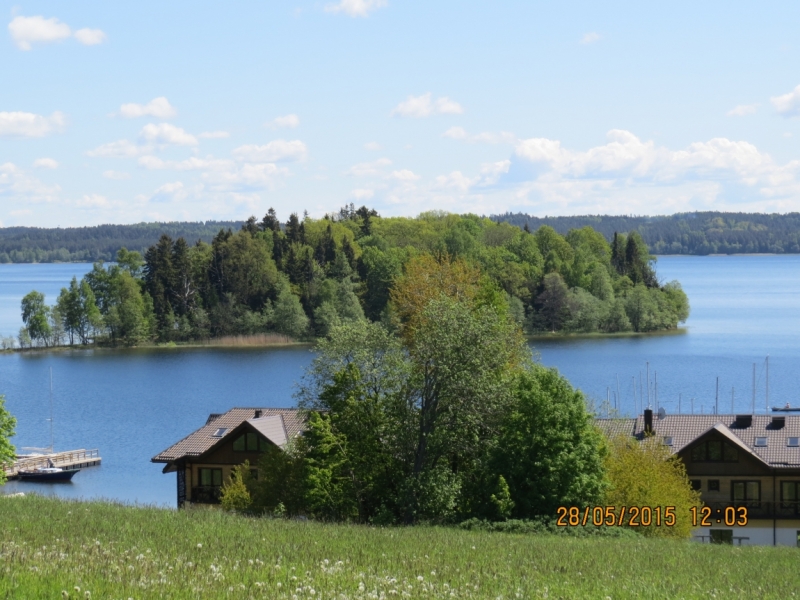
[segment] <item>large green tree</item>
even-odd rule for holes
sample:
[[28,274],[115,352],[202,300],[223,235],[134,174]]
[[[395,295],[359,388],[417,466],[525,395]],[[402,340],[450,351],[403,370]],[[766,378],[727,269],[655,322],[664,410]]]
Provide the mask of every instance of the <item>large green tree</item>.
[[45,295],[37,291],[32,291],[23,297],[21,304],[22,320],[30,338],[35,343],[39,343],[46,346],[49,345],[52,329],[49,320],[51,309],[45,302]]
[[88,344],[94,332],[102,326],[102,316],[95,302],[94,293],[87,281],[82,279],[80,284],[74,276],[68,288],[62,288],[57,303],[60,316],[71,345],[75,342],[76,336],[81,344]]
[[581,506],[596,505],[602,501],[606,486],[604,466],[605,444],[602,434],[594,427],[593,418],[587,411],[585,397],[554,369],[548,369],[538,365],[533,365],[519,374],[513,384],[511,406],[503,415],[497,443],[492,452],[490,473],[495,477],[502,476],[507,483],[514,506],[513,515],[519,518],[530,518],[542,515],[553,515],[560,505]]

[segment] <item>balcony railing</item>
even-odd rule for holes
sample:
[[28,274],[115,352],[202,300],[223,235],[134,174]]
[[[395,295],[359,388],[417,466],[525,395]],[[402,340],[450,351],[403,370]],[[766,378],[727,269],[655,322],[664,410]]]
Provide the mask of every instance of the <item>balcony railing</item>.
[[711,508],[715,516],[717,510],[724,512],[725,508],[732,507],[746,507],[747,511],[748,519],[800,519],[800,501],[794,500],[789,500],[785,501],[772,502],[760,501],[734,501],[721,503],[715,502],[704,503]]
[[217,486],[195,486],[197,487],[192,487],[191,502],[196,503],[215,504],[220,502],[221,487]]

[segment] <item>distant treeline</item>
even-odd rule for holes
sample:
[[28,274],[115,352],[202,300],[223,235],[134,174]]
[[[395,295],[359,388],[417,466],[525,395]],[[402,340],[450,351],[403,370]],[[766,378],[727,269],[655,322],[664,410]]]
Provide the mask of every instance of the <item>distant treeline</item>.
[[[765,253],[800,253],[800,213],[778,214],[743,213],[711,212],[682,213],[669,216],[622,216],[592,215],[561,217],[537,217],[521,213],[490,216],[495,222],[506,222],[522,228],[527,225],[532,232],[547,224],[563,235],[570,230],[590,226],[611,242],[615,232],[637,231],[652,253],[659,255],[672,254],[706,255],[712,254]],[[66,228],[9,227],[0,229],[0,263],[73,262],[112,261],[121,247],[142,253],[157,242],[163,233],[174,239],[183,238],[191,244],[199,240],[209,243],[221,228],[239,229],[244,221],[203,221],[195,222],[142,223],[127,225],[103,225],[91,227]]]
[[570,230],[589,226],[601,233],[610,241],[615,233],[637,231],[652,252],[657,255],[678,254],[699,255],[753,253],[800,253],[800,213],[778,214],[710,212],[681,213],[668,216],[616,216],[594,215],[559,217],[536,217],[521,213],[513,214],[493,215],[491,219],[500,222],[506,222],[521,227],[527,226],[534,231],[543,225],[549,225],[562,235]]
[[192,243],[200,240],[209,243],[222,228],[240,228],[242,221],[203,221],[197,222],[159,222],[124,225],[102,225],[90,227],[63,228],[13,227],[0,228],[0,263],[82,262],[113,261],[121,247],[143,253],[164,234],[177,238],[182,237]]

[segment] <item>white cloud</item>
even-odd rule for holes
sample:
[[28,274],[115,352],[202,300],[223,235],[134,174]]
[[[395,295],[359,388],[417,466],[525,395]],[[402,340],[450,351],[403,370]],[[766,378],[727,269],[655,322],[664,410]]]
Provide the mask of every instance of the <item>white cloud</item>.
[[375,161],[359,163],[353,166],[344,173],[347,175],[360,177],[378,174],[380,172],[386,167],[392,164],[392,161],[387,158],[380,158]]
[[395,116],[418,118],[426,117],[439,114],[461,114],[464,112],[462,107],[456,102],[446,97],[440,97],[434,100],[432,98],[432,94],[429,92],[418,97],[410,96],[404,101],[397,105],[391,114]]
[[103,172],[103,177],[107,179],[114,180],[125,180],[130,179],[130,174],[126,172],[122,172],[111,170],[107,170]]
[[121,105],[119,113],[123,118],[136,118],[144,116],[149,116],[162,119],[167,119],[176,116],[177,112],[175,108],[170,104],[167,98],[162,96],[155,98],[146,104],[128,103]]
[[265,124],[268,128],[272,129],[285,128],[296,128],[300,123],[299,117],[295,114],[289,114],[284,116],[280,116]]
[[101,30],[97,29],[83,28],[78,30],[74,33],[74,37],[82,44],[88,46],[102,44],[107,38],[106,34]]
[[467,192],[472,185],[477,182],[477,178],[470,178],[466,176],[460,171],[453,171],[450,174],[436,177],[434,181],[434,187],[440,189],[453,189],[462,193]]
[[800,116],[800,85],[798,85],[790,92],[786,94],[770,98],[771,103],[779,114],[786,117],[793,117]]
[[518,138],[512,133],[508,132],[485,132],[474,135],[469,135],[465,129],[461,127],[452,127],[443,133],[443,137],[475,143],[500,144],[500,143],[515,144]]
[[207,139],[218,139],[229,138],[230,136],[229,132],[225,131],[211,131],[207,132],[203,132],[197,135],[198,138]]
[[107,37],[103,31],[98,29],[82,28],[73,33],[70,27],[56,18],[47,19],[42,16],[27,17],[23,16],[17,16],[7,26],[12,39],[19,49],[26,51],[31,50],[33,44],[53,43],[62,41],[73,36],[80,43],[84,45],[96,45],[105,41]]
[[403,182],[409,183],[420,179],[420,176],[407,169],[403,169],[391,172],[390,178]]
[[183,129],[168,123],[151,124],[144,125],[140,135],[143,139],[153,143],[189,146],[197,145],[198,141],[196,137],[188,133]]
[[0,205],[13,206],[19,207],[28,203],[55,202],[59,200],[60,187],[56,185],[48,185],[31,176],[25,171],[11,162],[0,164],[0,199],[4,200]]
[[734,108],[730,110],[725,114],[728,116],[744,116],[756,113],[758,108],[758,104],[752,104],[748,105],[739,105]]
[[94,208],[107,207],[109,203],[108,199],[104,196],[97,194],[85,194],[82,198],[75,201],[75,205],[82,208]]
[[188,195],[188,193],[184,185],[181,181],[172,182],[164,184],[158,187],[150,198],[150,201],[157,202],[180,201],[185,199]]
[[212,157],[204,158],[193,157],[180,161],[166,161],[160,158],[149,155],[140,157],[138,161],[139,165],[149,170],[176,170],[180,171],[201,170],[229,170],[235,168],[235,164],[232,160],[216,159]]
[[465,129],[461,127],[455,126],[450,128],[444,132],[443,137],[459,140],[465,140],[469,137]]
[[152,170],[200,171],[202,180],[209,184],[211,191],[235,192],[256,189],[272,189],[279,179],[289,175],[289,169],[270,163],[254,163],[248,162],[238,165],[235,161],[228,159],[217,159],[211,156],[204,158],[193,157],[180,161],[166,161],[154,156],[148,155],[140,157],[138,162],[141,167]]
[[58,168],[59,164],[56,160],[49,158],[41,158],[34,161],[34,167],[37,168],[55,169]]
[[584,35],[580,41],[581,44],[586,45],[594,43],[600,40],[601,36],[595,32],[589,32]]
[[290,141],[279,139],[260,146],[256,145],[244,145],[237,148],[232,151],[232,155],[239,160],[268,163],[284,161],[301,161],[306,159],[307,155],[307,147],[301,140],[294,140]]
[[9,23],[8,28],[11,37],[19,49],[26,51],[31,50],[33,43],[48,43],[61,41],[70,37],[72,33],[70,27],[55,18],[46,19],[41,16],[26,17],[22,16],[17,16]]
[[329,4],[325,6],[325,11],[332,13],[343,13],[352,17],[366,17],[371,12],[388,5],[388,0],[340,0],[340,2],[333,4]]
[[800,159],[781,166],[748,142],[718,138],[690,144],[685,149],[675,150],[657,146],[651,141],[643,141],[631,133],[623,130],[613,130],[608,133],[608,143],[583,151],[575,151],[564,148],[559,141],[542,138],[522,139],[515,148],[515,158],[506,177],[501,176],[499,182],[517,185],[517,196],[525,198],[533,194],[539,201],[550,201],[558,209],[550,214],[585,211],[600,212],[637,212],[644,214],[713,208],[719,200],[740,206],[748,203],[755,210],[764,210],[766,198],[773,211],[788,199],[800,199]]
[[351,198],[359,201],[363,201],[371,199],[374,195],[374,190],[370,189],[360,188],[352,190],[349,196]]
[[364,148],[367,150],[372,151],[377,151],[381,149],[381,145],[376,142],[369,142],[364,144]]
[[237,168],[233,168],[226,170],[212,170],[203,174],[203,179],[210,184],[212,190],[233,192],[238,191],[245,191],[255,189],[273,189],[278,180],[289,175],[289,170],[284,167],[279,167],[273,163],[264,163],[258,164],[246,163]]
[[511,164],[511,160],[504,160],[482,165],[480,172],[479,182],[484,185],[490,185],[494,184],[505,174],[509,172]]
[[141,146],[133,143],[128,140],[124,139],[104,144],[92,150],[85,152],[88,157],[104,157],[127,158],[135,157],[151,151],[151,147],[147,146]]
[[66,125],[66,118],[63,113],[56,111],[49,117],[26,112],[0,112],[0,137],[42,137],[56,131],[60,131]]

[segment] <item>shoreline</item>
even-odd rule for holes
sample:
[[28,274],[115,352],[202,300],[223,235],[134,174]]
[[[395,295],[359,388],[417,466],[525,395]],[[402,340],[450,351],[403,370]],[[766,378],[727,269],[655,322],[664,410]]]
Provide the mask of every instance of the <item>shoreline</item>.
[[[304,341],[291,340],[283,341],[256,341],[245,339],[238,343],[229,341],[224,338],[217,338],[206,341],[151,343],[130,346],[120,345],[66,345],[46,347],[18,348],[0,350],[0,354],[57,353],[74,351],[99,350],[111,351],[126,350],[194,350],[211,349],[252,350],[272,348],[291,348],[304,347],[313,348],[318,340]],[[538,333],[525,336],[526,341],[533,343],[537,341],[564,341],[590,339],[594,340],[682,335],[688,334],[688,327],[679,327],[674,329],[646,332],[625,332],[605,333],[601,332],[565,333]]]

